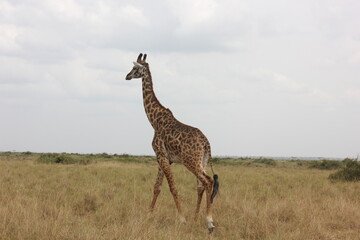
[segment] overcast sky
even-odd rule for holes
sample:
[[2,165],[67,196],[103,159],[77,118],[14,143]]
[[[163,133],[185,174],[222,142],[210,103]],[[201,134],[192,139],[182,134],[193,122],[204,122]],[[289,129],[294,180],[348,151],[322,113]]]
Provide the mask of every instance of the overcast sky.
[[271,0],[224,0],[220,1],[204,0],[170,1],[154,0],[119,1],[67,0],[0,0],[0,151],[14,151],[55,152],[153,154],[151,146],[153,130],[146,117],[143,107],[140,80],[125,81],[125,75],[132,69],[132,63],[140,52],[147,53],[157,97],[163,105],[171,109],[176,118],[184,123],[200,128],[211,142],[213,155],[355,157],[360,151],[360,4],[358,0]]

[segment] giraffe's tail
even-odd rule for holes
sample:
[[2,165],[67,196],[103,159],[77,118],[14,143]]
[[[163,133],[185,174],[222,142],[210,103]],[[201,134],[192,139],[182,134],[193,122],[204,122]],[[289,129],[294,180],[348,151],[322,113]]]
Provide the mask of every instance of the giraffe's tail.
[[213,190],[211,196],[211,202],[212,204],[213,200],[217,194],[219,190],[219,185],[218,176],[219,175],[215,174],[213,176],[214,183],[213,181]]
[[213,173],[213,185],[211,197],[211,203],[213,203],[213,199],[215,198],[218,193],[219,189],[219,186],[218,175],[214,173],[213,167],[212,164],[211,154],[210,149],[210,145],[207,154],[208,152],[208,158],[212,173]]
[[212,165],[211,158],[210,160],[210,165],[213,175],[213,188],[211,196],[211,202],[212,204],[213,200],[217,194],[219,190],[219,186],[218,175],[214,173],[214,171]]

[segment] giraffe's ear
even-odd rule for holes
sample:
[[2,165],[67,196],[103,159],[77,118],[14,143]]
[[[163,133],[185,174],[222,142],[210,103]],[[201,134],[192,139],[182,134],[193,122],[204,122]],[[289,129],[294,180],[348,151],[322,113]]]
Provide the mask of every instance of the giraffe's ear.
[[141,59],[143,55],[144,54],[140,53],[137,59],[137,62],[141,62]]

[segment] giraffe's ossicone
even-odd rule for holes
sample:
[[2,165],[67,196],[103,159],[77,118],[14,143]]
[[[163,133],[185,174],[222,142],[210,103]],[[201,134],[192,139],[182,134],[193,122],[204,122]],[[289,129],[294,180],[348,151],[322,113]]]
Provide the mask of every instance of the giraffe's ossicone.
[[154,195],[149,209],[153,209],[160,191],[164,176],[166,177],[178,211],[181,221],[185,221],[173,175],[170,166],[174,162],[182,164],[196,176],[198,197],[195,213],[195,219],[198,216],[201,202],[204,191],[206,191],[206,218],[210,234],[215,227],[213,223],[212,214],[211,210],[214,197],[216,196],[219,186],[218,177],[216,174],[212,179],[206,172],[206,166],[209,161],[212,170],[211,161],[211,150],[209,141],[203,133],[197,128],[184,124],[177,120],[169,109],[164,107],[158,100],[154,92],[153,87],[152,79],[148,63],[146,61],[146,55],[140,54],[132,69],[126,76],[126,80],[130,80],[136,78],[142,78],[142,82],[143,102],[146,114],[149,121],[154,129],[154,137],[152,142],[152,146],[156,156],[159,165],[157,177],[154,187]]

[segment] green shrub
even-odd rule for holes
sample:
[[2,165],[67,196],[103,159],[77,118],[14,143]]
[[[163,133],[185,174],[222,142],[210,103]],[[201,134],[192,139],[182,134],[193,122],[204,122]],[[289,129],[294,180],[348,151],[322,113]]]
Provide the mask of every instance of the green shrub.
[[309,168],[314,168],[324,170],[329,170],[341,168],[343,166],[342,162],[333,160],[323,160],[321,161],[314,161],[310,164]]
[[12,152],[8,151],[6,152],[0,152],[0,156],[8,156],[12,155]]
[[49,163],[66,164],[71,164],[75,163],[75,160],[69,155],[64,153],[60,154],[56,153],[44,153],[46,154],[41,154],[37,160],[36,161],[40,163]]
[[152,163],[156,162],[155,158],[152,156],[135,156],[127,154],[120,154],[122,155],[118,155],[112,159],[116,160],[114,161],[126,162],[143,163],[147,163],[152,162]]
[[349,166],[353,166],[357,164],[358,162],[356,159],[346,158],[342,161],[345,166],[347,166],[349,163]]
[[271,166],[276,166],[276,161],[272,159],[266,158],[258,158],[260,159],[256,159],[252,162],[255,163],[259,163]]
[[345,163],[345,167],[337,172],[330,175],[329,178],[332,181],[360,181],[360,162],[359,162],[355,160],[347,159],[346,158],[343,162]]
[[213,162],[211,163],[216,163],[216,164],[220,163],[220,161],[221,159],[217,157],[212,157],[209,161]]
[[104,152],[105,153],[103,153],[99,155],[103,158],[112,158],[112,155],[108,154]]

